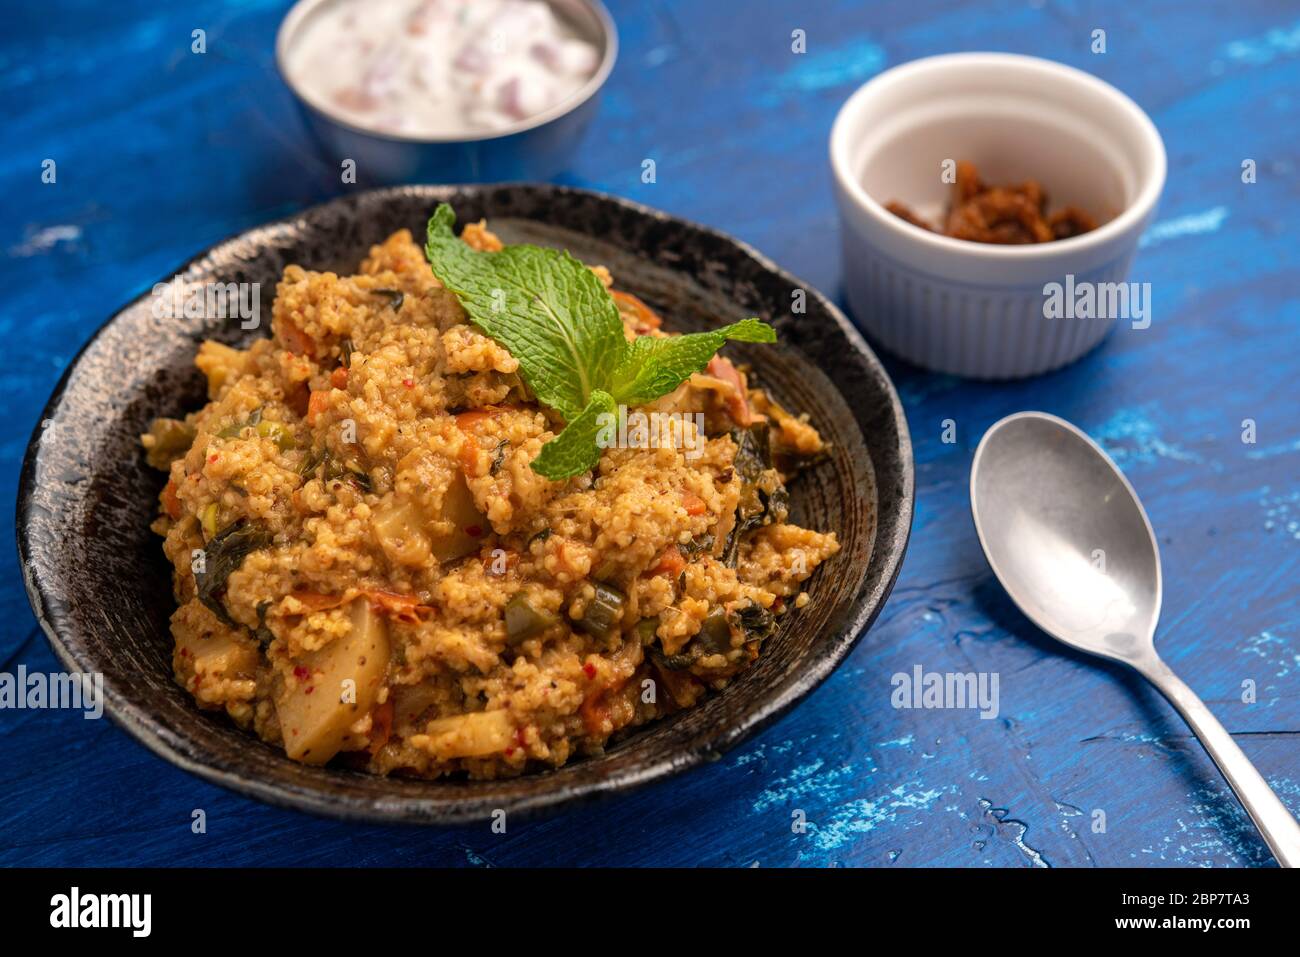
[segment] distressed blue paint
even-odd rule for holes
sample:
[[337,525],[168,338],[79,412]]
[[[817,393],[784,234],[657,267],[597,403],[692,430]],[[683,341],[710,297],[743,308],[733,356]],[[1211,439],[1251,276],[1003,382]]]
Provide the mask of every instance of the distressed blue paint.
[[862,83],[881,70],[886,60],[885,50],[871,41],[859,41],[823,52],[812,49],[793,61],[795,65],[776,77],[778,88],[797,93],[811,93],[829,89],[841,88],[853,83]]
[[[1117,84],[1152,114],[1169,147],[1169,184],[1132,276],[1153,286],[1154,321],[1147,331],[1124,327],[1077,365],[1026,383],[978,384],[925,373],[889,359],[916,441],[918,503],[911,551],[881,620],[827,684],[781,722],[724,760],[643,792],[490,833],[485,825],[420,832],[320,820],[238,798],[163,764],[110,724],[63,713],[0,711],[0,863],[509,865],[537,863],[920,866],[1252,865],[1270,859],[1212,767],[1174,713],[1135,677],[1052,646],[1024,622],[990,576],[971,529],[966,494],[970,457],[983,429],[1008,412],[1037,407],[1077,421],[1121,461],[1144,500],[1161,541],[1166,589],[1161,649],[1206,699],[1291,807],[1300,811],[1300,387],[1296,374],[1300,249],[1295,241],[1300,24],[1287,2],[1218,8],[1169,0],[1133,4],[918,1],[904,4],[615,1],[624,46],[595,131],[562,181],[624,195],[732,232],[833,296],[841,287],[825,142],[837,106],[871,73],[919,56],[964,49],[1000,49],[1057,58]],[[0,392],[0,521],[9,529],[18,462],[41,405],[75,349],[110,311],[212,241],[344,191],[334,170],[316,155],[272,69],[272,34],[286,2],[53,2],[8,8],[0,46],[0,182],[6,214],[0,228],[1,335],[7,347]],[[890,708],[890,675],[925,669],[999,673],[1001,714]],[[56,667],[23,597],[13,550],[0,548],[0,655],[4,670]],[[58,186],[38,183],[43,158],[58,160]],[[191,29],[208,30],[208,54],[189,53]],[[1109,54],[1090,54],[1089,35],[1106,28]],[[190,834],[192,809],[207,811],[208,834]],[[791,54],[791,30],[807,31],[808,53]],[[1257,161],[1258,183],[1240,183],[1240,162]],[[657,159],[657,183],[639,182],[644,158]],[[1240,442],[1245,418],[1257,422],[1258,444]],[[957,443],[940,441],[946,418],[957,421]],[[1256,703],[1241,702],[1245,680],[1256,683]],[[804,834],[791,828],[797,809],[809,822]]]

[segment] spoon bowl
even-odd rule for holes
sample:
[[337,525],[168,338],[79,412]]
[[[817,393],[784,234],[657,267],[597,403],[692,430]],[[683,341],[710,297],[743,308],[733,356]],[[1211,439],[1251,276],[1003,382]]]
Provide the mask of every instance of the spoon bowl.
[[1144,509],[1126,478],[1090,438],[1060,418],[1035,412],[1006,418],[989,429],[975,454],[971,482],[971,497],[977,532],[990,565],[1017,605],[1040,628],[1079,650],[1127,662],[1154,651],[1153,640],[1161,605],[1162,583],[1158,545]]
[[1108,455],[1084,433],[1063,419],[1040,412],[1021,412],[998,421],[985,433],[974,455],[970,483],[972,513],[977,534],[993,572],[1022,612],[1045,632],[1073,648],[1128,664],[1153,683],[1187,722],[1223,774],[1279,863],[1286,867],[1300,867],[1300,825],[1203,702],[1155,653],[1154,636],[1163,596],[1160,558],[1154,532],[1134,489]]

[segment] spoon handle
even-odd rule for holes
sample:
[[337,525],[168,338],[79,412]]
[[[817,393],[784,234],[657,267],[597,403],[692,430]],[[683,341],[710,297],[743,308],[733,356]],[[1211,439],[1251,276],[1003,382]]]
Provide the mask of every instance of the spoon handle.
[[1137,665],[1138,670],[1156,686],[1186,721],[1217,765],[1281,866],[1291,868],[1300,867],[1300,825],[1226,730],[1196,694],[1161,660],[1157,658]]

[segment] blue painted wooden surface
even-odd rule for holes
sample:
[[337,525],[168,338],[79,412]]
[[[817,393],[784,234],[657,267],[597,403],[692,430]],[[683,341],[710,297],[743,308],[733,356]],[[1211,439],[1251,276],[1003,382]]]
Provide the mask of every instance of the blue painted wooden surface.
[[[1252,865],[1271,861],[1210,763],[1172,711],[1134,677],[1051,646],[1015,612],[988,572],[969,523],[966,486],[971,452],[987,424],[1014,410],[1038,407],[1070,418],[1099,439],[1131,476],[1161,537],[1166,586],[1162,653],[1212,707],[1292,808],[1300,811],[1300,422],[1296,127],[1300,124],[1300,14],[1291,3],[1234,4],[1227,13],[1176,0],[1134,4],[966,2],[614,2],[624,48],[595,129],[564,181],[625,196],[729,230],[826,292],[840,294],[836,228],[825,155],[830,121],[847,94],[882,68],[919,56],[962,49],[1001,49],[1056,58],[1115,82],[1152,114],[1168,145],[1170,180],[1132,277],[1153,284],[1155,319],[1148,331],[1121,330],[1086,360],[1051,376],[1012,385],[970,384],[888,362],[906,404],[917,455],[917,514],[909,557],[881,620],[831,680],[790,715],[720,763],[645,791],[491,834],[486,826],[421,831],[346,824],[270,808],[205,784],[159,761],[114,726],[64,712],[0,711],[0,864],[275,864]],[[0,42],[0,164],[4,369],[0,387],[0,520],[8,542],[19,459],[40,408],[70,356],[110,312],[214,240],[343,192],[336,171],[316,157],[272,66],[272,36],[286,2],[50,2],[7,6]],[[1002,714],[984,721],[971,712],[892,709],[890,675],[914,668],[998,673]],[[56,667],[24,598],[12,547],[0,548],[0,653],[5,671]],[[1258,183],[1244,186],[1238,175],[1243,158],[1258,162]],[[43,159],[58,161],[58,185],[40,184]],[[207,29],[208,53],[190,53],[191,30]],[[208,834],[190,833],[192,809],[206,809]],[[1107,54],[1088,52],[1094,28],[1107,30]],[[790,32],[807,30],[807,54],[791,54]],[[639,182],[643,158],[658,163],[656,184]],[[1258,443],[1242,444],[1241,421],[1257,421]],[[941,442],[943,419],[957,420],[958,442]],[[1244,680],[1257,683],[1257,703],[1241,702]],[[808,832],[792,833],[794,810],[806,812]],[[1093,833],[1094,811],[1106,813],[1105,833]]]

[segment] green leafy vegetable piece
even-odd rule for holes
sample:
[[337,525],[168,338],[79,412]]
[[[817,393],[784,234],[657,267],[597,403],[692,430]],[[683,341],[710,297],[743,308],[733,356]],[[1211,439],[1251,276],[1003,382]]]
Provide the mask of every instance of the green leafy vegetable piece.
[[253,552],[270,547],[273,541],[273,534],[262,525],[239,519],[216,535],[206,546],[206,570],[196,576],[197,597],[224,622],[233,627],[238,627],[224,605],[223,599],[228,577],[240,568],[245,558]]
[[508,246],[497,252],[477,252],[454,235],[455,214],[448,204],[440,204],[428,222],[426,255],[438,280],[456,296],[472,322],[509,351],[519,362],[521,376],[540,402],[558,411],[567,427],[546,445],[530,466],[548,479],[559,480],[590,470],[600,458],[601,413],[617,414],[617,407],[643,405],[674,390],[689,376],[702,369],[727,340],[774,343],[776,331],[755,317],[714,330],[672,337],[641,336],[628,344],[616,303],[595,274],[567,252],[524,244]]
[[404,292],[400,290],[382,288],[372,290],[377,295],[381,295],[386,296],[389,300],[389,304],[394,312],[400,312],[404,301]]

